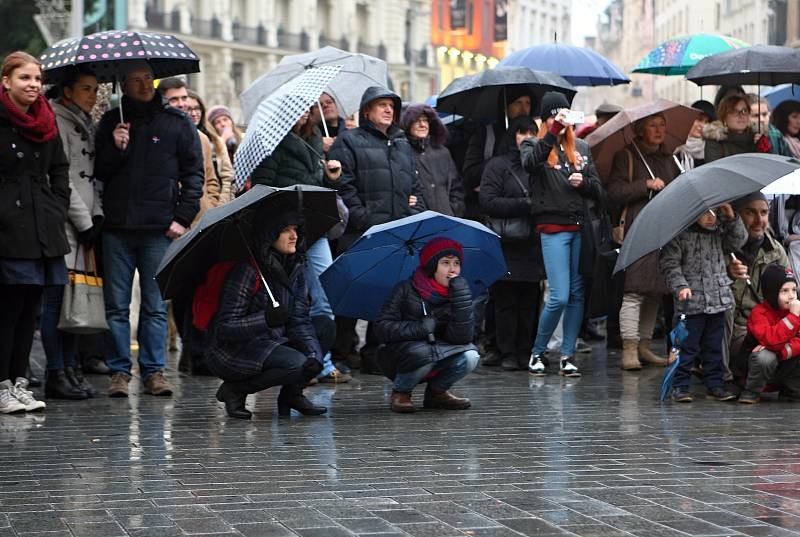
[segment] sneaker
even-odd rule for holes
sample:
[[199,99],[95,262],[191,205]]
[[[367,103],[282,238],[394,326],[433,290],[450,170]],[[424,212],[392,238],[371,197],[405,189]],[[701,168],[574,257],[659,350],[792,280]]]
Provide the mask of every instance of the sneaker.
[[129,383],[131,377],[124,373],[117,372],[117,373],[112,374],[108,391],[108,397],[128,397],[129,393],[128,383]]
[[16,380],[14,385],[9,388],[9,392],[13,396],[22,404],[23,404],[26,411],[32,411],[41,410],[46,407],[46,403],[35,399],[33,392],[27,389],[28,385],[29,385],[28,380],[22,377],[18,377]]
[[731,401],[737,398],[737,396],[722,386],[713,388],[708,391],[707,398],[711,398],[723,402],[727,401]]
[[534,355],[532,354],[529,361],[528,366],[528,370],[531,375],[536,376],[546,376],[546,367],[542,360],[541,355]]
[[745,389],[741,393],[738,398],[738,402],[742,404],[754,404],[758,402],[760,398],[759,393]]
[[575,348],[576,352],[581,354],[592,353],[592,347],[588,344],[581,338],[577,338]]
[[350,382],[352,379],[352,375],[346,374],[336,369],[327,375],[319,377],[318,378],[319,383],[333,384],[342,384]]
[[165,379],[162,371],[158,371],[146,377],[144,393],[156,396],[172,396],[172,389],[170,384]]
[[560,375],[567,377],[580,377],[581,374],[578,368],[574,363],[574,358],[567,356],[562,356],[560,360]]
[[675,388],[672,393],[672,397],[673,401],[681,403],[692,403],[693,399],[692,395],[684,388]]
[[4,380],[0,385],[0,414],[7,414],[25,411],[25,405],[16,398],[10,391],[13,386],[9,380]]

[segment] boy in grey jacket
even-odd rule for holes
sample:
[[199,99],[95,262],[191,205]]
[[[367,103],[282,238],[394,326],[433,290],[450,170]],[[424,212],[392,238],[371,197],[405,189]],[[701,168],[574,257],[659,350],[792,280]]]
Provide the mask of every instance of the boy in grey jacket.
[[724,388],[722,358],[722,345],[725,323],[725,312],[733,306],[733,296],[730,288],[732,281],[727,274],[726,252],[737,250],[746,242],[748,236],[746,228],[728,203],[718,207],[719,221],[714,211],[705,212],[697,221],[662,248],[660,256],[660,269],[676,301],[676,311],[686,312],[686,324],[689,334],[681,345],[679,363],[673,382],[673,399],[677,402],[692,402],[692,397],[689,391],[691,368],[697,358],[701,358],[703,377],[709,396],[720,401],[734,400],[736,396]]

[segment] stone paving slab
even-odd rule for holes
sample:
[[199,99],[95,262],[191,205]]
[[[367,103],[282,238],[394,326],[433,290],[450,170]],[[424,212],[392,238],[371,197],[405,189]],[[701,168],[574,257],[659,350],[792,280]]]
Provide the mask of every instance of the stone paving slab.
[[[274,390],[248,398],[256,419],[249,422],[228,419],[213,395],[220,381],[176,374],[172,355],[168,375],[177,390],[171,400],[146,396],[135,378],[129,400],[101,398],[82,402],[50,401],[44,413],[0,417],[0,537],[156,537],[211,535],[249,537],[422,537],[603,536],[650,537],[721,536],[780,537],[800,534],[800,405],[775,401],[748,406],[705,400],[698,385],[694,404],[680,406],[655,400],[662,370],[621,374],[618,355],[596,347],[591,355],[578,358],[585,375],[581,379],[542,378],[481,367],[455,391],[473,400],[473,408],[463,412],[427,411],[401,416],[388,412],[389,382],[379,377],[357,375],[353,383],[338,386],[320,385],[307,390],[312,399],[331,408],[327,416],[278,418]],[[44,361],[37,341],[33,359],[39,369]],[[105,389],[106,378],[89,377],[98,388]]]

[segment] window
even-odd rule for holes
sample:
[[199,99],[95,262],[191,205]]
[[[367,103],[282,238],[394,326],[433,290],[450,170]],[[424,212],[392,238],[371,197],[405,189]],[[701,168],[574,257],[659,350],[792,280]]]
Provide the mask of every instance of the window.
[[237,95],[242,93],[244,90],[244,67],[243,63],[239,62],[233,62],[231,70],[231,76],[233,81],[234,87],[234,91]]

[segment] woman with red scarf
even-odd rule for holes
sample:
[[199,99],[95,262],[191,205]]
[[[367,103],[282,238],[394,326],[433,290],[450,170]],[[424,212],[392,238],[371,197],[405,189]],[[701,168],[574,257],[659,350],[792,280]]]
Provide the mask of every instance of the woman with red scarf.
[[394,382],[391,398],[391,411],[404,413],[415,412],[411,397],[412,390],[420,383],[427,382],[423,407],[456,410],[470,408],[470,399],[455,397],[448,390],[477,366],[480,354],[472,343],[474,323],[471,292],[465,279],[460,276],[463,251],[461,243],[442,237],[437,237],[430,240],[419,253],[420,264],[411,278],[398,284],[384,305],[375,323],[375,334],[382,345],[377,354],[377,360],[384,374]]
[[65,156],[52,108],[42,94],[42,67],[35,58],[24,52],[14,52],[5,58],[0,71],[2,82],[0,89],[0,295],[3,301],[0,311],[0,413],[42,409],[46,404],[36,400],[28,389],[26,375],[36,319],[44,286],[67,284],[67,271],[63,256],[70,251],[65,232],[66,216],[70,198],[68,179],[69,164]]

